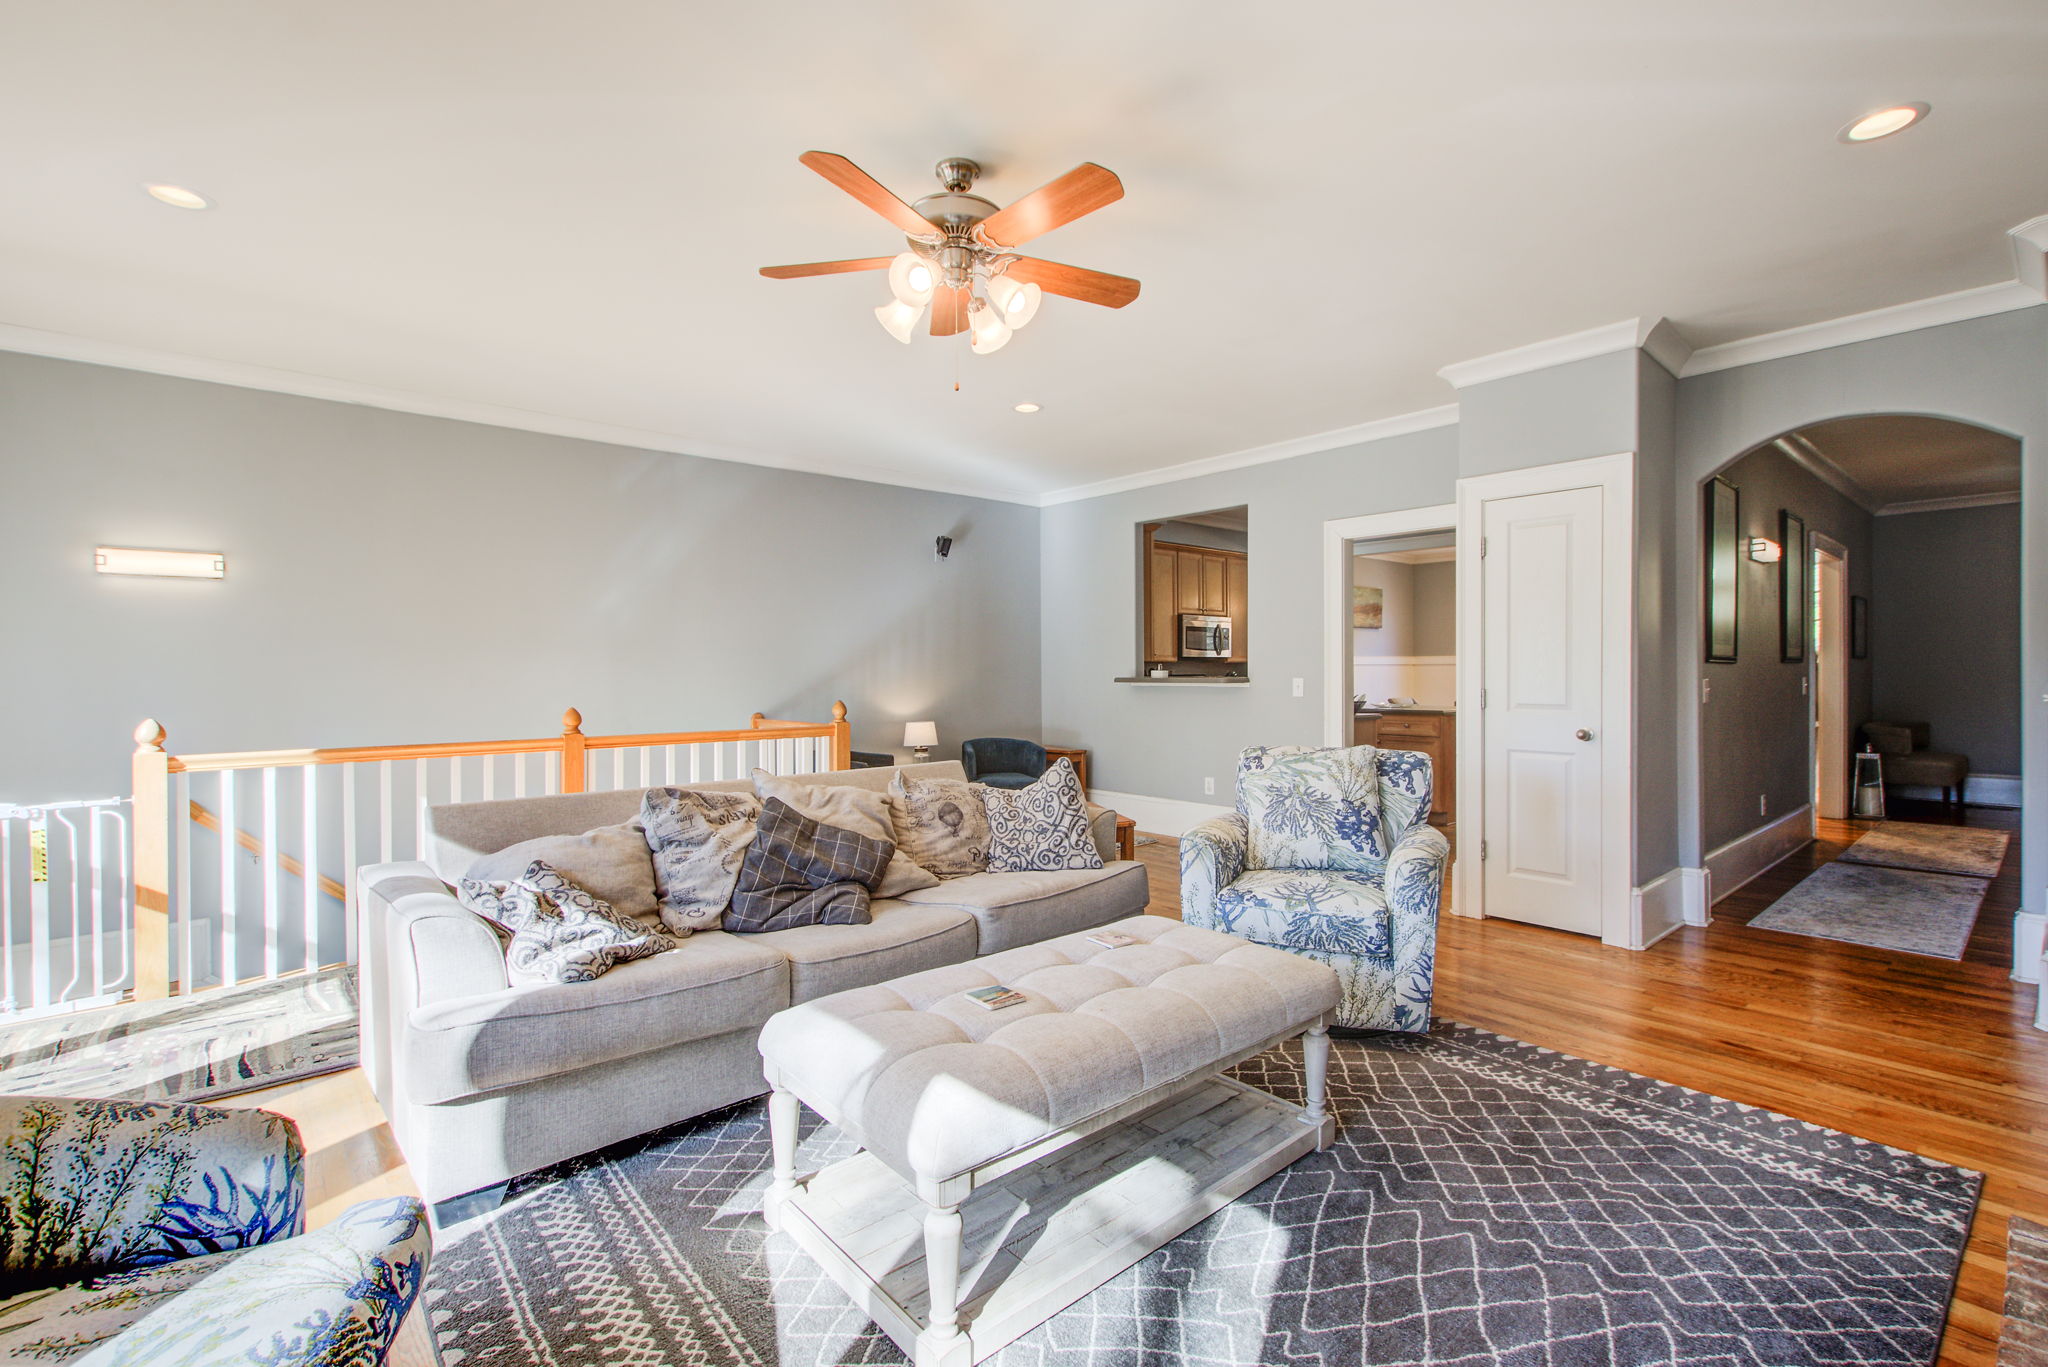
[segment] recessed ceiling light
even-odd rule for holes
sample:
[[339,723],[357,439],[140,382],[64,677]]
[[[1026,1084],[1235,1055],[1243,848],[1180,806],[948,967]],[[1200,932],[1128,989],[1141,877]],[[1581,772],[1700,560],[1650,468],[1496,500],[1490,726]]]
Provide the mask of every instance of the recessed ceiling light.
[[1899,132],[1921,121],[1930,111],[1930,105],[1916,102],[1877,110],[1854,121],[1840,132],[1839,140],[1846,143],[1860,143],[1879,139]]
[[1015,405],[1015,411],[1019,413],[1034,413],[1040,411],[1040,405],[1033,402],[1025,402]]
[[151,183],[144,186],[147,193],[162,203],[182,209],[201,210],[211,207],[210,202],[203,196],[185,187],[166,183]]

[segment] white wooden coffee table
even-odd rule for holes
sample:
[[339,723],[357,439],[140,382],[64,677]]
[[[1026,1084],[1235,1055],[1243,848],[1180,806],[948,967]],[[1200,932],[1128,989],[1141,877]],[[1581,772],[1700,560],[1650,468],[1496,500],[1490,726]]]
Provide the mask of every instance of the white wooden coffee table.
[[[1161,918],[1137,917],[1108,928],[1142,937],[1143,944],[1105,951],[1078,935],[825,998],[779,1014],[763,1032],[775,1171],[765,1205],[770,1226],[788,1233],[922,1367],[962,1367],[987,1357],[1308,1152],[1329,1146],[1336,1128],[1325,1107],[1329,1015],[1338,1001],[1335,974],[1311,961]],[[1306,1098],[1299,1106],[1219,1074],[1226,1068],[1299,1036]],[[799,1176],[795,1164],[801,1103],[855,1137],[863,1151],[820,1172]],[[1027,1004],[988,1013],[963,994],[999,982],[1026,993]]]

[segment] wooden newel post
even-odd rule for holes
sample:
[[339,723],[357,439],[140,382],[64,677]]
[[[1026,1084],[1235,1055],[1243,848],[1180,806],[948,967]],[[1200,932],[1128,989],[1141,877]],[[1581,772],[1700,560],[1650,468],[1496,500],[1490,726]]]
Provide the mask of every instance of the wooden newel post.
[[134,997],[139,1000],[167,998],[170,994],[170,894],[171,878],[169,840],[171,809],[170,758],[163,745],[167,735],[165,728],[153,719],[146,719],[135,728],[132,772],[134,952]]
[[587,741],[580,729],[582,720],[580,712],[571,706],[563,714],[561,790],[564,794],[585,792]]
[[836,770],[847,770],[852,769],[850,725],[847,720],[847,708],[843,701],[835,701],[832,710],[833,729],[831,769]]

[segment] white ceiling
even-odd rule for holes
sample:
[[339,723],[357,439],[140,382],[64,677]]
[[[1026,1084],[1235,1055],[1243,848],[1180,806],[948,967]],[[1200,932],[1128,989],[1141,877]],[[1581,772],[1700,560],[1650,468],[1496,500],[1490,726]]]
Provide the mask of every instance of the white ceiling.
[[[1664,315],[1701,347],[2011,278],[2005,229],[2048,209],[2048,6],[2037,0],[1735,0],[1679,6],[1615,0],[1394,3],[925,5],[614,3],[3,3],[0,323],[658,434],[699,450],[1021,498],[1443,404],[1440,365],[1632,317]],[[1054,298],[1003,353],[974,358],[961,340],[896,345],[869,315],[886,291],[878,275],[769,282],[759,265],[892,252],[902,238],[795,161],[809,147],[845,153],[907,199],[933,188],[931,161],[962,153],[990,168],[978,189],[1005,203],[1085,159],[1119,172],[1128,197],[1026,250],[1143,279],[1143,297],[1121,312]],[[1869,108],[1911,99],[1934,105],[1920,129],[1861,148],[1837,143],[1835,130]],[[188,184],[219,203],[205,214],[160,207],[137,188],[148,179]]]

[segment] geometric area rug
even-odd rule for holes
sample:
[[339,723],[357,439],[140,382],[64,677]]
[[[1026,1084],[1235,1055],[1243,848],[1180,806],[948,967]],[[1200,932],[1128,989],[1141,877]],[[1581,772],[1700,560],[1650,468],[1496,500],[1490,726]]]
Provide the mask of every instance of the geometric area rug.
[[[1982,1177],[1962,1168],[1454,1023],[1438,1022],[1431,1034],[1336,1040],[1329,1075],[1339,1138],[1329,1151],[1306,1156],[987,1360],[1008,1367],[1138,1367],[1152,1363],[1532,1367],[1544,1364],[1926,1364],[1934,1362]],[[757,1099],[524,1178],[500,1208],[442,1233],[424,1298],[447,1367],[901,1364],[905,1356],[784,1236],[766,1234],[759,1212],[770,1164],[763,1103]],[[1239,1078],[1293,1100],[1300,1097],[1299,1051],[1282,1047],[1239,1066]],[[850,1141],[806,1111],[800,1171],[849,1155]]]

